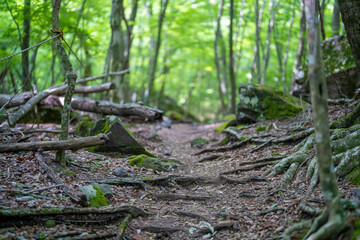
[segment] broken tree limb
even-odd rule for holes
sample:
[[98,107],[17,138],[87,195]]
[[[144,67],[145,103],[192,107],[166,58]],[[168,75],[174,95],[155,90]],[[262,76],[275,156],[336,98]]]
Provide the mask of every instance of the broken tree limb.
[[[84,86],[76,86],[74,90],[74,93],[85,94],[102,92],[111,90],[115,89],[115,84],[114,84],[110,82],[108,83],[106,83],[98,85]],[[57,95],[64,95],[65,93],[65,91],[62,92]]]
[[[80,110],[81,111],[97,113],[107,115],[113,115],[126,117],[131,116],[137,116],[151,121],[161,119],[162,117],[163,111],[145,106],[133,103],[119,104],[107,101],[99,101],[87,98],[73,98],[71,103],[71,107],[76,110]],[[44,100],[41,104],[61,107],[60,103],[62,102],[62,98],[60,97],[56,101],[57,97],[53,96],[51,101]]]
[[98,135],[94,136],[75,139],[59,141],[50,141],[32,142],[20,143],[4,144],[0,144],[0,152],[9,152],[30,151],[35,151],[39,152],[53,150],[71,150],[75,151],[76,150],[87,147],[100,145],[104,144],[108,141],[108,137],[102,133]]
[[70,197],[73,201],[82,205],[86,205],[87,201],[86,195],[82,193],[78,192],[77,192],[72,189],[60,179],[53,169],[48,166],[43,158],[40,153],[35,153],[35,155],[41,167],[46,173],[56,184],[61,185],[62,188],[65,194]]
[[79,78],[76,82],[76,84],[83,83],[99,79],[105,78],[109,76],[116,76],[123,75],[130,72],[129,69],[127,69],[122,71],[116,72],[111,72],[106,74],[98,75],[100,76],[91,77],[80,79]]
[[9,108],[19,106],[24,104],[34,95],[30,92],[24,92],[22,93],[14,96],[12,95],[4,94],[0,94],[0,108],[6,105],[5,108]]

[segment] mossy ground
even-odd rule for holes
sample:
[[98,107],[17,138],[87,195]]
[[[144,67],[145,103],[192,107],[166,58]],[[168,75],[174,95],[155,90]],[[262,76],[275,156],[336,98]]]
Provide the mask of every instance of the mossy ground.
[[129,162],[127,163],[131,166],[135,166],[142,167],[159,171],[168,171],[172,168],[176,168],[178,166],[175,164],[179,164],[181,163],[177,160],[171,159],[160,159],[152,157],[146,156],[148,155],[140,154],[142,155],[132,156],[128,158]]
[[345,177],[347,181],[354,185],[356,185],[360,186],[360,167],[357,167],[354,169]]

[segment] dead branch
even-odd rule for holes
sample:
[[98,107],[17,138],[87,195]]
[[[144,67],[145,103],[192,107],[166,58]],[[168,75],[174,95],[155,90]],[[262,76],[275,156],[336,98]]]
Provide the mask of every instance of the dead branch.
[[81,138],[68,140],[58,141],[50,141],[32,142],[20,143],[4,144],[0,144],[0,152],[9,152],[30,151],[35,151],[39,152],[53,150],[70,150],[75,151],[79,149],[87,147],[100,145],[104,144],[108,141],[108,137],[103,134],[99,134],[99,135]]
[[[110,83],[106,83],[98,85],[84,86],[76,86],[74,90],[74,93],[81,94],[97,93],[100,92],[109,91],[115,89],[115,84],[108,82]],[[56,95],[64,95],[65,93],[65,91],[61,92]]]
[[30,92],[24,92],[15,96],[6,94],[0,94],[0,108],[6,105],[5,108],[9,108],[18,106],[22,105],[30,99],[34,95]]
[[77,80],[76,83],[77,84],[83,83],[99,79],[105,78],[109,76],[116,76],[123,75],[127,73],[129,73],[129,69],[124,70],[119,72],[111,72],[106,74],[98,75],[100,76],[91,77],[80,79]]
[[79,192],[77,192],[72,189],[60,179],[53,169],[48,166],[45,161],[43,157],[39,153],[35,153],[35,155],[41,167],[46,173],[56,184],[61,185],[64,192],[67,196],[68,196],[74,201],[82,205],[86,205],[87,201],[86,195],[83,194]]

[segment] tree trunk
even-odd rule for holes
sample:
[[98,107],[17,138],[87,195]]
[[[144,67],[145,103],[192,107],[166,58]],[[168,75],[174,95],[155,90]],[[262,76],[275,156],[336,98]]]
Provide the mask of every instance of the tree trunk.
[[[123,70],[124,56],[124,52],[125,48],[124,43],[124,38],[121,23],[123,8],[123,0],[112,0],[112,9],[110,19],[110,23],[112,32],[111,37],[111,52],[110,50],[111,55],[110,68],[112,72],[117,72]],[[121,93],[121,76],[111,76],[111,80],[116,86],[116,90],[112,98],[114,102],[119,103],[123,97]]]
[[257,74],[256,76],[257,80],[257,84],[261,82],[261,74],[260,55],[260,39],[261,23],[263,10],[266,1],[264,0],[263,4],[260,11],[259,10],[259,0],[255,0],[255,25],[256,29],[255,38],[254,57],[254,59],[252,69],[252,73],[251,82],[254,83],[255,74],[255,70]]
[[340,0],[339,3],[339,7],[341,12],[341,16],[344,24],[347,35],[348,40],[352,50],[356,63],[359,72],[360,70],[360,40],[359,42],[360,36],[360,23],[359,25],[360,19],[360,7],[359,0]]
[[267,37],[266,44],[266,48],[264,57],[263,62],[263,73],[261,77],[261,82],[260,82],[262,85],[265,84],[267,67],[268,65],[270,54],[270,49],[271,35],[274,24],[275,14],[277,11],[278,6],[279,2],[275,2],[275,0],[273,0],[270,2],[271,10],[271,18],[269,21]]
[[155,47],[155,51],[153,59],[152,64],[150,67],[149,77],[148,88],[144,97],[144,103],[147,104],[149,103],[150,99],[153,95],[153,90],[155,79],[155,77],[157,62],[158,57],[161,44],[161,37],[163,22],[165,15],[166,10],[169,0],[161,0],[161,10],[158,22],[158,27],[157,38]]
[[309,233],[310,235],[308,239],[330,239],[336,234],[342,231],[347,225],[346,216],[340,202],[340,198],[337,185],[337,181],[334,169],[334,164],[331,158],[330,136],[328,115],[327,96],[327,88],[324,75],[324,71],[320,41],[318,14],[318,0],[305,0],[305,4],[306,16],[308,27],[309,59],[309,77],[315,133],[318,168],[320,180],[328,214],[327,223],[323,225],[313,233]]
[[[22,37],[21,50],[23,50],[29,47],[30,41],[30,27],[31,19],[30,10],[31,0],[24,0],[24,10],[23,14],[24,18],[23,25],[23,32]],[[31,91],[31,81],[29,73],[29,51],[26,51],[22,53],[22,72],[21,72],[23,88],[26,91]]]
[[295,90],[296,86],[296,84],[295,80],[302,63],[302,59],[304,55],[305,51],[305,44],[304,44],[306,36],[306,22],[304,4],[304,0],[301,0],[301,11],[300,24],[299,37],[299,41],[295,60],[293,70],[291,82],[290,93],[291,93]]
[[296,4],[297,2],[298,1],[294,0],[293,9],[290,21],[290,25],[288,35],[285,52],[284,55],[282,63],[282,75],[283,91],[287,91],[286,76],[287,62],[289,49],[291,37],[292,29],[294,20]]
[[[69,129],[70,113],[70,109],[71,101],[75,86],[77,75],[74,71],[71,63],[61,42],[61,38],[54,38],[54,43],[60,58],[61,59],[61,63],[66,73],[67,82],[68,88],[65,97],[63,111],[62,109],[61,129],[62,131],[59,138],[61,140],[67,140],[68,136]],[[52,15],[53,29],[59,29],[59,13],[61,2],[61,0],[55,0],[53,3],[53,11]],[[58,151],[56,154],[56,161],[61,162],[64,166],[66,163],[64,156],[64,151]],[[53,36],[56,36],[58,34],[53,32]]]
[[236,82],[234,70],[234,63],[233,44],[233,20],[234,16],[233,12],[234,8],[233,6],[234,4],[234,0],[230,0],[230,12],[229,41],[229,74],[230,78],[231,96],[231,113],[235,114],[236,112]]
[[334,6],[332,18],[332,36],[339,36],[340,28],[340,12],[338,0],[334,0]]
[[220,23],[223,11],[224,0],[220,0],[217,18],[215,34],[214,46],[215,54],[215,59],[216,73],[218,84],[219,97],[222,111],[226,111],[226,107],[224,99],[224,89],[225,87],[222,80],[220,75],[221,71],[220,65],[219,50],[219,46],[220,28],[221,28]]

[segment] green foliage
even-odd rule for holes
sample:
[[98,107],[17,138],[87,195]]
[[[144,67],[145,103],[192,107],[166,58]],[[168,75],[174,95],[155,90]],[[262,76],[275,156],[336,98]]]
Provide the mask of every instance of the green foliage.
[[360,219],[357,219],[354,223],[354,230],[353,234],[351,238],[351,240],[358,240],[360,235]]

